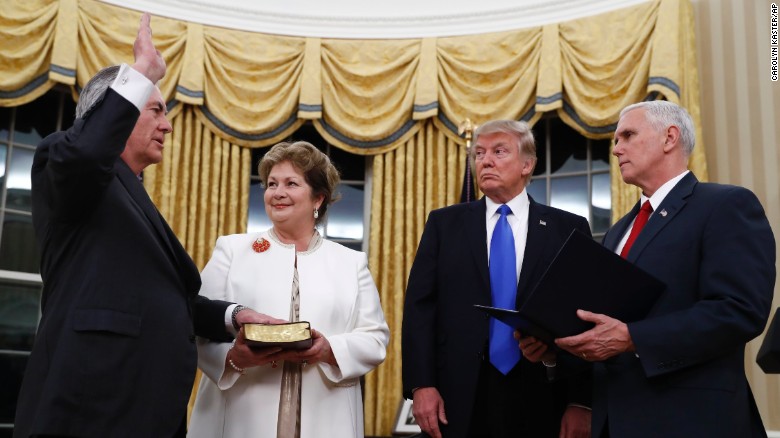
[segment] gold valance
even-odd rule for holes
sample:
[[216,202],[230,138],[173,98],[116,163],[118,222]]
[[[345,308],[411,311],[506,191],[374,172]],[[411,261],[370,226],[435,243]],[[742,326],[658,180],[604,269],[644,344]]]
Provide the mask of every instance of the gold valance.
[[[153,19],[154,39],[170,68],[160,88],[175,109],[177,101],[195,106],[195,115],[215,134],[232,143],[250,147],[270,145],[294,132],[304,120],[314,120],[317,130],[332,144],[357,154],[371,155],[392,150],[410,139],[429,118],[452,140],[462,144],[455,125],[467,116],[478,123],[495,118],[512,118],[535,122],[544,112],[556,111],[565,122],[590,138],[610,137],[621,107],[655,94],[688,105],[698,123],[698,106],[690,97],[691,68],[686,57],[693,17],[687,0],[656,0],[608,13],[566,22],[505,32],[455,37],[390,40],[357,40],[290,37],[232,30],[158,17]],[[140,13],[93,0],[30,0],[6,5],[0,24],[0,106],[14,106],[29,102],[57,83],[81,86],[102,66],[132,61],[132,45]]]

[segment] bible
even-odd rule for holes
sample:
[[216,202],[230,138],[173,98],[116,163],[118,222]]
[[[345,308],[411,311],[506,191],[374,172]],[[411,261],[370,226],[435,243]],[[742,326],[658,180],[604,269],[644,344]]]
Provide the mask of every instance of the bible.
[[306,321],[279,324],[244,324],[246,342],[249,346],[258,348],[279,347],[286,349],[307,349],[311,347],[313,342],[311,335],[310,323]]

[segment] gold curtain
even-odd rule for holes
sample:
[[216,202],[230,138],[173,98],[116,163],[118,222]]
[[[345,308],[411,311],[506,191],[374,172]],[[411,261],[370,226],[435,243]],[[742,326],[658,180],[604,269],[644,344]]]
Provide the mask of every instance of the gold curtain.
[[[251,168],[251,150],[231,143],[210,132],[195,114],[195,108],[188,106],[172,118],[173,134],[166,137],[163,162],[144,171],[144,185],[157,206],[200,270],[204,269],[218,236],[246,232]],[[192,410],[201,374],[198,369],[188,408],[188,417]]]
[[59,4],[50,0],[33,0],[25,2],[15,2],[11,6],[9,0],[3,0],[2,7],[3,11],[0,15],[0,84],[0,106],[18,106],[31,102],[52,88],[57,83],[49,78],[49,65],[55,33],[57,29]]
[[536,87],[541,49],[542,27],[524,30],[463,37],[438,38],[439,83],[439,117],[434,120],[438,127],[456,141],[462,142],[455,128],[460,121],[468,117],[477,124],[494,119],[522,119],[532,121],[538,118],[528,114],[536,98]]
[[[194,105],[197,116],[210,131],[235,144],[250,147],[270,145],[292,134],[304,120],[313,120],[319,132],[332,144],[356,154],[371,155],[387,152],[403,144],[420,129],[422,121],[432,118],[441,131],[459,143],[455,125],[467,116],[477,123],[496,118],[524,119],[532,123],[545,112],[556,111],[565,122],[590,138],[610,137],[620,108],[654,94],[686,104],[698,123],[699,113],[692,12],[689,0],[655,0],[613,12],[566,22],[512,31],[455,37],[396,40],[355,40],[290,37],[238,31],[154,17],[155,41],[168,63],[169,70],[160,87],[167,99]],[[57,82],[82,85],[97,69],[111,63],[132,62],[132,43],[140,13],[93,0],[33,0],[9,5],[0,20],[0,106],[11,106],[29,102]]]
[[222,235],[246,232],[251,168],[251,149],[232,144],[208,130],[196,115],[194,107],[188,106],[172,118],[173,133],[166,138],[163,161],[158,165],[148,167],[144,172],[144,185],[160,211],[195,262],[199,269],[203,268],[210,257],[217,238]]
[[413,137],[391,152],[374,155],[372,164],[373,184],[370,221],[369,264],[378,287],[386,318],[392,334],[386,361],[366,378],[365,422],[368,435],[389,435],[401,397],[401,345],[400,334],[404,296],[408,275],[429,210],[458,202],[465,162],[466,149],[450,139],[429,120]]
[[[709,177],[702,137],[702,130],[698,72],[697,64],[694,15],[689,1],[661,1],[657,6],[655,30],[650,36],[650,40],[641,43],[652,47],[651,59],[647,82],[647,92],[660,94],[668,100],[679,104],[687,109],[692,117],[696,132],[696,145],[689,161],[689,169],[702,181],[707,181]],[[639,199],[640,190],[634,186],[627,185],[622,182],[616,158],[611,155],[612,223],[628,212]]]
[[[251,147],[268,146],[292,134],[308,119],[328,142],[353,153],[372,156],[373,170],[369,246],[370,265],[377,282],[392,335],[387,361],[366,378],[366,434],[389,436],[400,396],[400,326],[406,278],[428,211],[458,201],[465,157],[464,140],[457,135],[457,124],[467,116],[477,123],[496,118],[522,119],[534,123],[544,112],[556,111],[563,121],[589,138],[611,138],[621,107],[646,98],[665,98],[687,107],[695,121],[698,142],[690,166],[701,180],[708,179],[702,142],[693,17],[689,0],[656,0],[601,15],[513,31],[466,36],[397,40],[353,40],[287,37],[232,30],[158,17],[153,17],[154,40],[168,63],[168,72],[160,87],[171,108],[174,133],[167,139],[164,162],[145,171],[145,187],[200,268],[204,266],[219,235],[246,231]],[[132,61],[132,46],[140,13],[93,0],[4,0],[0,21],[0,106],[16,106],[32,101],[58,83],[79,87],[102,66]],[[614,161],[611,175],[613,218],[623,215],[639,197],[635,189],[622,183]]]
[[[321,66],[323,117],[314,123],[318,131],[328,142],[352,153],[363,154],[382,153],[406,141],[419,129],[419,125],[411,120],[409,112],[413,105],[415,92],[414,82],[422,44],[420,40],[324,40],[321,44]],[[385,147],[376,148],[383,143]]]

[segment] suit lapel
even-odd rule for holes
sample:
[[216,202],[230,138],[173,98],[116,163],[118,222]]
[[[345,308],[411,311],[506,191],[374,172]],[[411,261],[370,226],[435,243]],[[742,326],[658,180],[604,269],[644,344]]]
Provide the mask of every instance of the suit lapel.
[[613,252],[616,251],[617,246],[626,232],[629,224],[631,223],[638,213],[640,209],[640,204],[638,201],[632,209],[613,226],[604,237],[602,244]]
[[516,302],[518,307],[523,301],[523,297],[534,285],[530,284],[530,279],[535,269],[541,259],[533,254],[540,254],[547,243],[549,236],[547,232],[547,211],[529,197],[528,229],[524,254],[518,285],[517,300]]
[[675,217],[684,207],[695,186],[698,182],[697,178],[691,172],[678,182],[678,183],[668,194],[650,218],[646,225],[636,239],[628,255],[627,260],[633,262],[637,259],[644,249],[666,225],[670,223]]
[[178,264],[178,260],[169,238],[162,220],[161,216],[149,197],[138,178],[121,158],[117,160],[116,168],[118,180],[125,188],[133,202],[141,209],[157,233],[159,237],[164,243],[174,261]]
[[481,278],[489,297],[490,289],[489,272],[487,250],[486,233],[486,203],[484,197],[478,201],[470,203],[466,219],[468,222],[464,228],[466,230],[468,245]]

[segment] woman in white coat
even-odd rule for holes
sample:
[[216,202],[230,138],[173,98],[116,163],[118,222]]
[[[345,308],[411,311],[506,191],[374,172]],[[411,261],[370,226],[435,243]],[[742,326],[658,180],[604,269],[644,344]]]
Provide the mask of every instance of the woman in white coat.
[[199,365],[203,374],[189,427],[188,437],[276,437],[280,438],[363,437],[364,433],[360,377],[379,365],[385,358],[389,335],[375,284],[368,269],[366,255],[321,238],[314,226],[324,218],[340,177],[327,156],[307,142],[278,143],[260,160],[259,173],[265,188],[265,209],[274,226],[266,232],[225,236],[219,238],[212,257],[203,271],[201,294],[210,298],[240,302],[262,313],[284,320],[311,322],[313,341],[312,348],[304,350],[254,349],[247,347],[242,328],[233,345],[198,340]]

